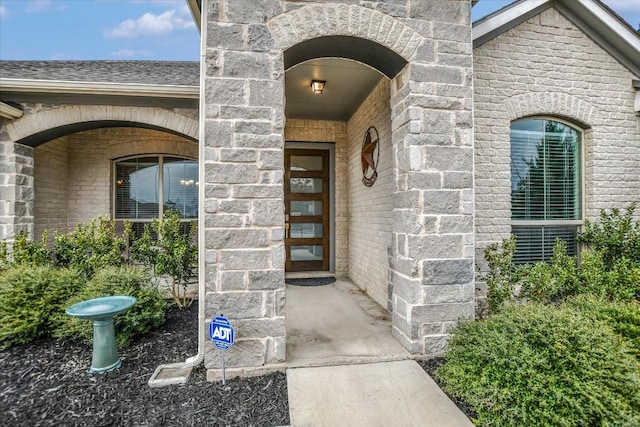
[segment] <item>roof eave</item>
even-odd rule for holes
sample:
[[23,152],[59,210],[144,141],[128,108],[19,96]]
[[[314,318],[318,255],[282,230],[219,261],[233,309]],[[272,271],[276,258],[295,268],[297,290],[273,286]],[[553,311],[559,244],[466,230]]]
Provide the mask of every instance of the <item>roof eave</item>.
[[197,28],[198,28],[198,31],[201,31],[201,5],[200,0],[186,0],[187,5],[190,11]]
[[194,99],[199,97],[199,86],[165,85],[135,84],[121,83],[87,82],[23,79],[0,78],[0,92],[40,93],[59,94],[88,95],[102,95],[148,97],[161,98]]

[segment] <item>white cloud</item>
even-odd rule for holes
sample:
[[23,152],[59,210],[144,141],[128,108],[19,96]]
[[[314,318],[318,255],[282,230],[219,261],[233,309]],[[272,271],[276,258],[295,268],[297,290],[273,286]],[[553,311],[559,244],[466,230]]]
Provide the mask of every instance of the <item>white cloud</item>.
[[52,0],[30,0],[27,5],[27,9],[26,9],[28,13],[40,13],[54,10],[58,11],[63,10],[67,7],[61,3],[56,3]]
[[112,52],[112,56],[117,57],[125,57],[129,58],[137,56],[149,56],[153,53],[152,52],[145,50],[139,50],[124,49]]
[[9,14],[8,9],[4,6],[0,6],[0,18],[4,18],[8,16]]
[[52,55],[48,58],[51,60],[75,60],[80,58],[76,55],[63,53],[57,53]]
[[158,15],[151,13],[146,13],[136,20],[126,20],[122,22],[115,28],[105,31],[106,38],[131,38],[165,34],[177,30],[195,28],[195,23],[190,19],[185,19],[176,15],[176,10],[170,10]]

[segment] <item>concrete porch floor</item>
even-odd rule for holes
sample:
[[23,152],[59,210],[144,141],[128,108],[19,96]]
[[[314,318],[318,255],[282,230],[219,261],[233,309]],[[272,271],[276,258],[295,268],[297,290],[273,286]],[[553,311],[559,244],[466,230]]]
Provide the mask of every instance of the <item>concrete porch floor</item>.
[[391,322],[389,313],[372,300],[348,279],[338,278],[335,283],[323,286],[302,286],[286,285],[287,335],[287,367],[303,367],[354,364],[410,359],[410,355],[391,334]]

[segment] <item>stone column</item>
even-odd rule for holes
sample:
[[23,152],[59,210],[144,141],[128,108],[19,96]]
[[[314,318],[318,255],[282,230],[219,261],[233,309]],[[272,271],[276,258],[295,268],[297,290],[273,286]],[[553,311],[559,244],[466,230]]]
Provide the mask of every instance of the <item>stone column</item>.
[[26,232],[31,239],[34,234],[33,202],[34,194],[34,172],[33,149],[27,146],[15,143],[0,134],[0,239],[13,240],[14,236],[21,232]]
[[425,36],[409,64],[392,82],[392,137],[397,172],[392,243],[389,262],[393,317],[393,334],[410,352],[432,354],[444,351],[450,329],[458,319],[472,317],[474,313],[474,270],[473,185],[472,48],[470,18],[470,3],[466,1],[421,0],[411,3],[408,23]]
[[[206,106],[204,167],[205,171],[205,269],[207,293],[207,319],[220,315],[227,316],[236,328],[236,343],[226,353],[226,367],[241,374],[260,372],[260,366],[284,362],[286,344],[284,267],[285,261],[284,242],[283,165],[284,130],[284,75],[282,53],[273,48],[274,43],[264,23],[273,14],[281,12],[278,1],[253,2],[222,0],[208,4],[205,98]],[[220,378],[221,353],[208,344],[205,359],[209,379]]]

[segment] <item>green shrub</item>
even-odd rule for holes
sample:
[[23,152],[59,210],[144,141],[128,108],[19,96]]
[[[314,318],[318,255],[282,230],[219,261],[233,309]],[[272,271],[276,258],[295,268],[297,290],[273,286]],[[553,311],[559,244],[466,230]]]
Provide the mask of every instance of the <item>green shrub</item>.
[[16,235],[12,246],[12,256],[11,256],[13,264],[42,265],[46,265],[50,263],[50,254],[47,247],[48,233],[45,231],[42,236],[41,242],[37,242],[29,239],[26,233],[21,232]]
[[54,314],[64,310],[67,300],[73,295],[77,293],[84,283],[84,279],[79,276],[76,271],[68,269],[59,269],[48,266],[16,265],[0,272],[0,348],[6,348],[14,344],[29,342],[39,337],[49,335],[58,325]]
[[566,300],[568,305],[574,307],[586,316],[597,320],[601,320],[605,322],[612,328],[614,332],[628,340],[628,343],[634,351],[636,358],[640,360],[640,303],[637,301],[609,301],[589,295],[582,295],[577,297]]
[[622,338],[615,334],[608,325],[567,306],[557,307],[533,304],[506,307],[501,313],[480,321],[460,323],[450,341],[445,364],[436,371],[436,376],[444,382],[445,391],[465,401],[477,412],[480,425],[491,426],[566,427],[581,426],[640,426],[640,364],[630,353]]
[[491,244],[484,249],[484,257],[488,264],[488,273],[482,278],[486,281],[488,289],[487,298],[489,313],[496,313],[500,311],[506,302],[510,300],[514,294],[514,289],[518,279],[518,272],[512,260],[516,250],[516,238],[512,235],[510,239],[504,239],[501,244],[495,243]]
[[[197,260],[197,248],[193,243],[196,227],[193,221],[191,225],[189,234],[182,233],[179,213],[171,209],[165,211],[162,220],[154,219],[150,226],[145,226],[143,234],[140,238],[133,242],[131,249],[131,258],[149,267],[153,275],[169,277],[170,281],[169,288],[174,302],[181,308],[189,306],[192,302],[192,298],[187,297],[187,286]],[[157,235],[157,240],[153,240],[151,236],[152,229]]]
[[90,278],[98,270],[105,267],[122,265],[125,260],[123,256],[130,227],[125,227],[125,236],[118,236],[115,222],[101,216],[87,224],[78,224],[75,230],[69,233],[63,234],[56,233],[54,249],[55,264],[59,266],[76,268]]
[[520,267],[520,275],[522,282],[522,288],[519,296],[535,301],[544,301],[549,302],[556,301],[579,292],[580,288],[575,258],[567,255],[567,249],[565,240],[557,239],[554,245],[552,258],[548,263],[544,262],[538,262],[534,264],[525,265]]
[[600,212],[600,223],[595,223],[585,220],[584,232],[579,234],[578,240],[586,244],[591,248],[601,251],[603,254],[604,262],[607,269],[612,269],[617,260],[624,257],[635,263],[640,263],[640,222],[633,222],[633,213],[636,207],[636,203],[632,203],[622,215],[618,209],[612,209],[609,214],[604,210]]
[[[81,291],[67,302],[67,306],[86,300],[101,297],[116,295],[126,295],[137,298],[136,304],[126,313],[113,317],[118,345],[126,345],[134,335],[145,333],[164,323],[168,304],[157,288],[151,284],[148,274],[138,268],[131,266],[121,266],[119,267],[107,267],[96,272],[94,276]],[[74,337],[90,342],[93,334],[92,329],[92,322],[67,316],[62,312],[57,315],[61,326],[53,334],[57,337]]]

